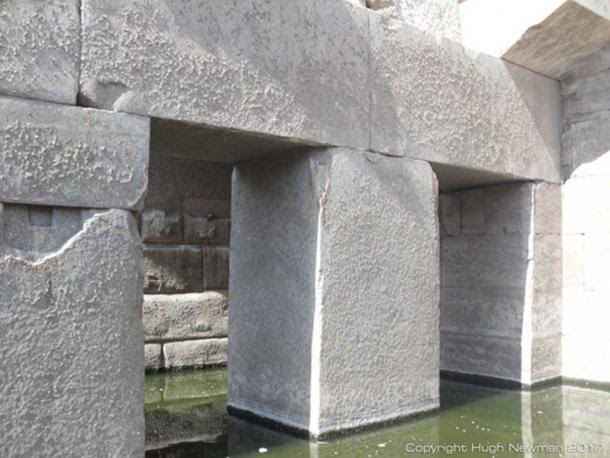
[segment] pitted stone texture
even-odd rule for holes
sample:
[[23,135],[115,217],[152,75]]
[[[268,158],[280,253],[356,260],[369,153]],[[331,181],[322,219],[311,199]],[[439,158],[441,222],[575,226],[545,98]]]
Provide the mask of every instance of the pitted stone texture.
[[0,41],[2,45],[0,56],[0,93],[12,96],[70,104],[75,104],[78,90],[78,83],[80,48],[80,17],[78,0],[47,0],[43,2],[35,0],[5,0],[0,3]]
[[0,387],[0,455],[8,457],[27,456],[56,457],[110,456],[139,457],[143,455],[144,420],[142,415],[144,361],[141,317],[142,283],[140,242],[133,217],[127,211],[112,210],[92,213],[79,231],[53,253],[31,255],[35,260],[25,258],[3,244],[0,259],[0,352],[2,356],[2,383]]
[[404,154],[429,161],[504,174],[508,178],[516,176],[558,182],[560,178],[560,134],[561,130],[559,86],[557,82],[492,57],[468,51],[458,44],[445,40],[439,41],[415,28],[385,16],[372,14],[370,18],[372,107],[371,149],[375,151]]
[[610,41],[610,4],[605,0],[549,0],[532,2],[528,0],[469,0],[460,5],[464,46],[497,57],[501,57],[511,62],[555,79],[563,79],[566,71],[584,57],[594,53]]
[[227,338],[212,338],[214,339],[191,340],[167,343],[163,345],[164,357],[164,364],[166,369],[180,369],[186,367],[192,368],[218,365],[227,363]]
[[231,258],[230,292],[229,404],[317,434],[390,419],[438,407],[438,292],[437,183],[428,163],[340,149],[329,149],[282,159],[246,162],[237,166],[233,176],[232,249],[240,255]]
[[457,1],[453,0],[367,0],[368,7],[374,10],[377,10],[396,19],[401,19],[410,24],[439,37],[443,37],[460,42],[461,40],[461,32],[459,11]]
[[148,245],[144,247],[144,268],[145,276],[144,289],[145,293],[155,294],[199,292],[203,290],[203,273],[201,248],[197,246]]
[[144,331],[146,341],[163,341],[183,339],[192,339],[212,337],[227,337],[227,316],[228,300],[226,292],[216,291],[206,291],[208,292],[174,295],[144,295],[143,315]]
[[147,184],[149,129],[149,120],[138,116],[105,112],[77,107],[70,107],[17,99],[0,97],[0,175],[4,176],[0,183],[0,200],[6,202],[75,207],[140,209]]
[[205,7],[199,1],[185,0],[169,3],[159,0],[140,0],[129,2],[117,2],[113,0],[84,0],[82,6],[83,28],[83,48],[80,90],[85,104],[97,107],[210,125],[309,140],[320,143],[336,143],[365,148],[368,141],[367,93],[368,65],[367,10],[344,1],[317,0],[305,2],[298,0],[276,0],[265,2],[254,0],[214,0],[206,2]]

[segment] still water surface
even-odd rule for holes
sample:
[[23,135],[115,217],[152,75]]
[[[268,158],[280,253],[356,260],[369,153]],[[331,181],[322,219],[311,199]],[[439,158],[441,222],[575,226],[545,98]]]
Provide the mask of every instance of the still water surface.
[[549,387],[532,392],[508,391],[450,382],[441,382],[441,412],[411,421],[317,442],[298,438],[226,415],[226,368],[201,371],[155,374],[146,376],[145,402],[147,458],[292,457],[332,458],[337,457],[438,457],[451,456],[474,457],[610,457],[610,392],[566,385]]

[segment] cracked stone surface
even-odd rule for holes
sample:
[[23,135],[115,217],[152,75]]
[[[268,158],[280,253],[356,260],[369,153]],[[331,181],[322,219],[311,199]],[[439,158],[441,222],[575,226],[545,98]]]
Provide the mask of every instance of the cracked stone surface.
[[0,247],[0,351],[2,362],[0,392],[0,456],[78,457],[93,456],[142,457],[144,444],[143,391],[144,360],[141,314],[143,276],[140,268],[141,247],[134,219],[129,212],[121,210],[85,212],[83,225],[57,249],[47,253],[29,252],[29,257],[3,243]]
[[17,203],[92,208],[114,208],[137,209],[142,207],[148,179],[149,119],[138,116],[65,106],[12,98],[0,97],[0,174],[3,178],[0,182],[0,201]]
[[3,0],[0,4],[0,41],[2,48],[0,55],[0,94],[75,105],[77,96],[80,53],[80,16],[78,0]]
[[229,404],[316,434],[382,421],[438,406],[438,308],[439,288],[437,218],[437,182],[428,163],[343,149],[331,149],[286,158],[242,163],[234,170],[231,249],[240,255],[231,257],[230,276]]

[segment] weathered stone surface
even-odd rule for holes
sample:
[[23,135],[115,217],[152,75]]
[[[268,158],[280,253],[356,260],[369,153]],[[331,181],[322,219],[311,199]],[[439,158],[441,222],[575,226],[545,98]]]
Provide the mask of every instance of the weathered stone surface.
[[5,202],[78,207],[140,209],[147,184],[149,120],[137,116],[0,97],[0,175],[4,176],[0,183],[0,200]]
[[594,0],[573,1],[557,0],[534,2],[519,0],[508,2],[504,0],[470,0],[460,5],[464,44],[466,47],[501,58],[555,79],[561,79],[569,68],[581,59],[598,50],[610,41],[609,8]]
[[50,0],[43,2],[28,0],[5,0],[0,5],[0,41],[4,50],[0,55],[0,93],[12,96],[70,104],[75,104],[78,90],[78,83],[80,48],[80,27],[79,0]]
[[459,42],[461,41],[461,35],[460,18],[457,1],[449,0],[367,0],[368,7],[374,10],[377,10],[396,19],[401,19],[408,23],[439,37],[444,37]]
[[126,211],[89,212],[81,228],[58,248],[49,253],[16,251],[3,242],[0,251],[0,352],[2,356],[2,383],[0,387],[0,456],[64,456],[68,457],[101,456],[142,457],[144,444],[143,391],[144,360],[141,318],[142,276],[140,264],[141,250],[134,218]]
[[439,41],[410,26],[382,15],[370,15],[372,104],[371,109],[371,150],[402,154],[434,162],[507,174],[507,178],[516,176],[558,182],[560,174],[560,100],[558,82],[492,57],[467,51],[459,45],[446,40]]
[[262,3],[255,0],[212,0],[203,9],[198,1],[186,0],[170,5],[160,0],[141,0],[125,3],[108,0],[87,0],[82,3],[83,39],[81,82],[80,87],[84,102],[92,106],[223,127],[304,139],[322,143],[336,143],[359,147],[367,147],[368,127],[366,87],[368,75],[367,10],[343,1],[314,0],[310,2],[277,0]]
[[161,344],[153,343],[147,343],[144,347],[144,366],[146,370],[159,370],[162,366],[162,348]]
[[171,246],[149,245],[144,247],[144,269],[145,275],[144,292],[150,294],[183,293],[203,291],[203,276],[201,247],[192,246]]
[[334,430],[376,422],[431,409],[438,405],[438,294],[437,183],[428,163],[340,149],[329,149],[281,159],[240,163],[234,171],[232,249],[240,255],[231,258],[230,294],[229,405],[321,435]]
[[144,295],[143,313],[144,333],[146,341],[162,341],[182,339],[193,339],[211,337],[227,337],[227,316],[228,300],[226,292],[208,291],[203,293],[195,293],[175,295]]
[[202,247],[203,259],[203,285],[204,289],[228,289],[229,281],[229,260],[230,252],[228,248],[218,247]]
[[157,208],[147,208],[140,214],[141,222],[140,229],[143,242],[152,243],[179,243],[183,241],[182,219],[180,209],[169,209],[165,211]]
[[191,340],[167,343],[163,345],[164,357],[164,364],[167,369],[179,369],[185,367],[201,367],[213,365],[224,364],[227,362],[227,338],[212,338],[214,339]]

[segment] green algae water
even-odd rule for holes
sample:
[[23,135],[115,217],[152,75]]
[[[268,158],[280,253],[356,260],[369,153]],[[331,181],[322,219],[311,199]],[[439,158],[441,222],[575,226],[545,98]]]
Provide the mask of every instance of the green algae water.
[[451,382],[441,382],[441,408],[439,412],[406,422],[350,434],[322,441],[310,441],[229,416],[226,412],[226,369],[156,374],[145,377],[146,458],[243,457],[362,457],[366,458],[381,457],[451,456],[476,457],[610,457],[610,392],[566,385],[549,387],[531,392],[503,390]]

